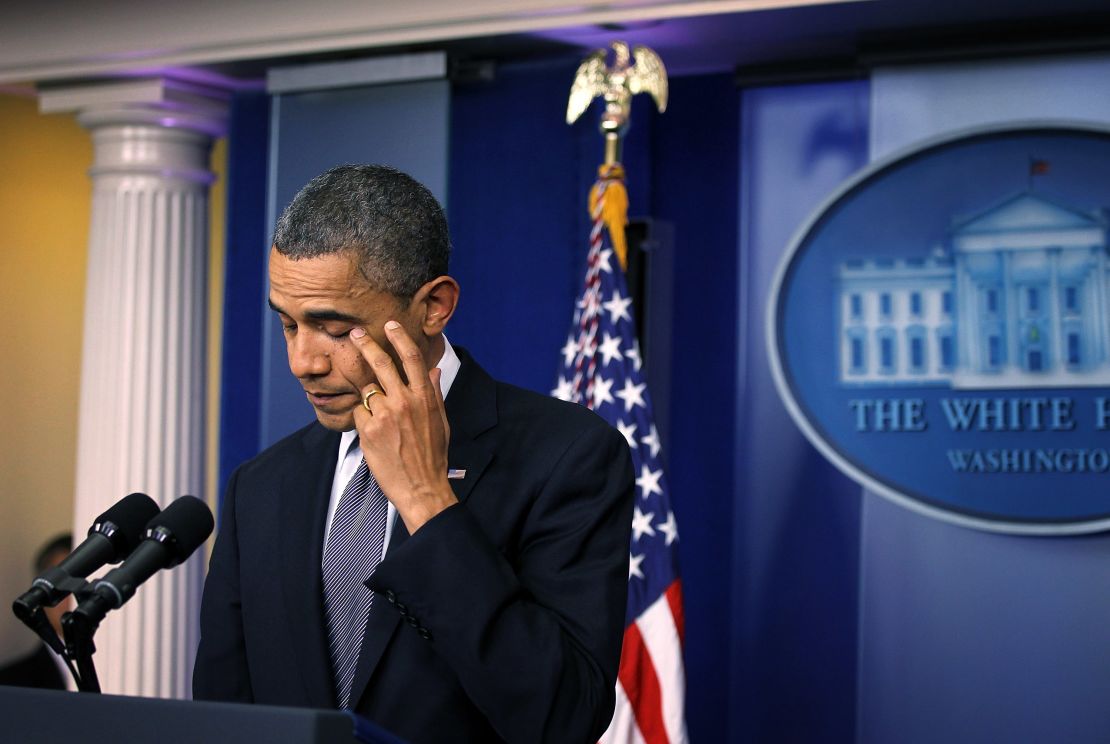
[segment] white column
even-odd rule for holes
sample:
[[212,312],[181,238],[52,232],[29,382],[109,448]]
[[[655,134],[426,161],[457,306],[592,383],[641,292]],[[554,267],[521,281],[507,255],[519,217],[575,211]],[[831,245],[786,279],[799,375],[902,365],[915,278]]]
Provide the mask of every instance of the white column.
[[[223,129],[225,106],[217,94],[157,79],[51,91],[42,95],[42,111],[74,111],[93,139],[92,196],[78,437],[75,533],[80,540],[97,514],[134,490],[147,493],[163,507],[184,493],[204,497],[208,190],[213,177],[207,166],[212,139]],[[95,661],[104,693],[187,698],[198,631],[199,600],[205,558],[202,548],[188,562],[149,580],[123,609],[110,613],[97,632]]]
[[[1094,342],[1090,357],[1095,366],[1105,366],[1108,360],[1107,337],[1107,315],[1110,311],[1107,306],[1106,295],[1107,271],[1106,264],[1105,245],[1092,247],[1092,268],[1077,289],[1081,320],[1085,328],[1092,328],[1090,335]],[[1088,290],[1088,284],[1094,285]]]
[[978,296],[975,285],[969,273],[967,254],[958,251],[955,256],[957,285],[954,312],[957,353],[954,376],[958,377],[962,374],[980,374],[982,370],[981,358],[982,334],[979,328],[979,317]]
[[1006,341],[1006,352],[1002,361],[1002,366],[1005,371],[1023,371],[1025,362],[1020,353],[1020,327],[1019,314],[1021,298],[1019,289],[1014,285],[1012,267],[1013,252],[1004,250],[999,250],[998,254],[1003,270],[1002,288],[1000,294],[1001,299],[1004,303],[1004,318],[1005,326],[1003,330]]
[[1060,305],[1059,270],[1062,250],[1058,247],[1048,248],[1050,267],[1050,275],[1048,299],[1049,307],[1048,332],[1052,337],[1043,344],[1046,349],[1051,348],[1053,357],[1050,361],[1046,359],[1045,368],[1056,372],[1067,371],[1066,335],[1062,320]]

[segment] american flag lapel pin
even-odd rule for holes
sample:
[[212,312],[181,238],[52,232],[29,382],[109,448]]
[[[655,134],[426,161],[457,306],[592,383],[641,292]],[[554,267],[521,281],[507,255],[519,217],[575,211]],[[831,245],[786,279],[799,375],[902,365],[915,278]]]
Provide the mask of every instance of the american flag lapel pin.
[[466,469],[457,469],[449,468],[447,474],[447,479],[461,479],[465,478],[466,473]]

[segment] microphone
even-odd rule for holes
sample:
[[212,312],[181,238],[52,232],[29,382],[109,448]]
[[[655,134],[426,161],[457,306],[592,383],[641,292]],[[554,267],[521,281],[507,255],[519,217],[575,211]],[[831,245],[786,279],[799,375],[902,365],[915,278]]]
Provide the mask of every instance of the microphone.
[[89,530],[87,539],[56,566],[49,569],[35,579],[30,590],[21,595],[13,603],[13,613],[25,623],[33,623],[35,612],[41,608],[54,606],[72,592],[74,584],[70,579],[84,577],[107,563],[116,563],[128,556],[139,543],[145,524],[158,513],[158,505],[145,493],[132,493],[120,500],[97,518]]
[[203,501],[193,496],[182,496],[148,522],[144,531],[143,539],[122,564],[92,583],[91,591],[79,594],[80,602],[76,609],[64,616],[63,622],[68,644],[71,627],[80,632],[84,629],[94,629],[110,610],[119,608],[134,595],[137,587],[160,570],[178,565],[189,557],[210,535],[214,526],[213,514]]

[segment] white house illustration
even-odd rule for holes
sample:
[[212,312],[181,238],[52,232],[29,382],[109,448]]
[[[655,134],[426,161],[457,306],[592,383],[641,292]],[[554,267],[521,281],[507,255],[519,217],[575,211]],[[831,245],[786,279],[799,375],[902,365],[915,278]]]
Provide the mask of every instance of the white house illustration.
[[1054,202],[1038,194],[1023,192],[952,226],[945,244],[922,258],[852,260],[841,265],[839,275],[840,378],[843,383],[869,385],[938,383],[960,388],[1062,387],[1110,384],[1110,334],[1108,328],[1110,269],[1107,253],[1107,218],[1103,212],[1088,213]]

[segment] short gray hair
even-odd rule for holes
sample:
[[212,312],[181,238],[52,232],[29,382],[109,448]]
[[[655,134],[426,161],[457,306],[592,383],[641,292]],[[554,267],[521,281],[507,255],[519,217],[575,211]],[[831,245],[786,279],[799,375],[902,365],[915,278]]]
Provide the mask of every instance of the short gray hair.
[[341,165],[333,168],[314,178],[300,190],[278,219],[272,243],[277,252],[292,259],[311,258],[347,251],[357,256],[360,269],[373,288],[401,298],[411,298],[423,284],[448,272],[450,243],[446,219],[441,206],[427,188],[405,173],[384,165]]

